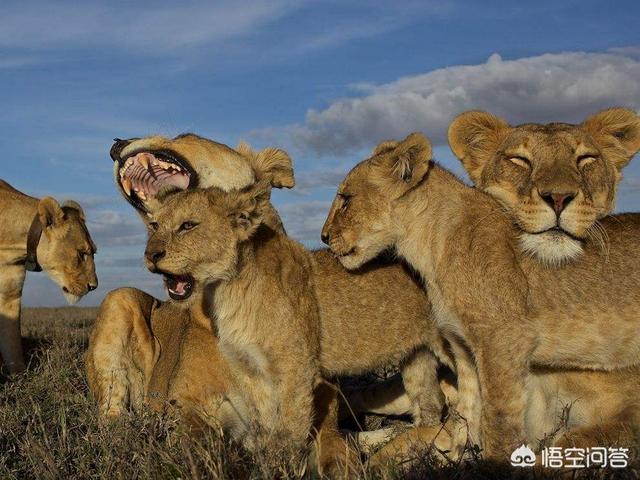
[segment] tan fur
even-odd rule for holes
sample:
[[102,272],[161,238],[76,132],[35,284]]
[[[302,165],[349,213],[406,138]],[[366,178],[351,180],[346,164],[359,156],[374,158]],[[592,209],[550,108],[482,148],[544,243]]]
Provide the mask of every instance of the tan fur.
[[[147,264],[152,271],[175,275],[192,274],[197,286],[206,291],[211,303],[219,346],[233,379],[226,394],[243,424],[232,433],[254,449],[260,447],[303,446],[312,430],[313,391],[320,381],[319,363],[319,316],[311,275],[310,257],[301,246],[263,224],[263,212],[267,209],[270,190],[261,184],[247,192],[224,193],[218,189],[182,192],[169,197],[151,218],[158,224],[150,236],[147,247]],[[166,254],[157,261],[149,261],[159,249]],[[187,231],[180,229],[186,221],[196,226]]]
[[[540,124],[526,124],[512,127],[502,120],[488,113],[475,111],[466,112],[457,117],[449,127],[449,143],[456,156],[460,159],[475,185],[498,199],[513,217],[520,231],[520,243],[523,250],[547,264],[558,265],[579,258],[582,252],[582,242],[586,239],[598,242],[606,249],[606,239],[597,222],[613,210],[619,181],[622,177],[621,171],[640,148],[640,118],[633,110],[614,108],[597,113],[578,125],[560,123]],[[554,211],[553,195],[558,199],[567,194],[564,207],[560,212]]]
[[[4,206],[0,211],[0,224],[2,228],[0,232],[0,351],[5,367],[9,373],[19,373],[25,368],[20,335],[20,314],[22,290],[25,278],[25,261],[27,253],[27,239],[29,228],[37,213],[44,228],[37,250],[37,258],[43,270],[57,284],[62,288],[65,296],[70,303],[74,303],[97,285],[94,260],[95,246],[87,232],[82,209],[76,202],[69,202],[60,206],[57,201],[50,197],[46,197],[41,200],[23,194],[0,179],[0,203]],[[86,258],[80,259],[79,252],[86,253]]]
[[[640,261],[634,243],[640,228],[638,217],[629,215],[605,218],[601,223],[612,241],[609,255],[604,257],[599,246],[586,241],[582,261],[557,269],[550,269],[518,251],[517,234],[510,218],[492,198],[466,186],[448,172],[431,162],[430,143],[421,134],[412,134],[394,149],[370,158],[355,167],[341,184],[323,231],[333,250],[347,268],[356,268],[388,247],[392,247],[425,277],[439,327],[454,346],[460,387],[470,391],[460,395],[458,408],[469,422],[472,438],[482,440],[488,457],[503,460],[519,442],[525,441],[526,384],[531,364],[541,364],[561,368],[580,367],[611,369],[638,364],[640,342],[637,337],[640,275],[637,265]],[[473,411],[474,398],[479,398],[482,389],[482,424]],[[469,346],[473,356],[464,353]],[[463,375],[461,365],[469,371]]]

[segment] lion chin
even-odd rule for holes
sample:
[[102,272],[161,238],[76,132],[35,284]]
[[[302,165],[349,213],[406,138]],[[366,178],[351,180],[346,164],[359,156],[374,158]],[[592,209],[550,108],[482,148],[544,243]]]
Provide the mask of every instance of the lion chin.
[[63,294],[66,300],[69,305],[75,305],[82,297],[83,296],[73,294],[69,292],[64,292],[63,290]]
[[522,233],[519,238],[520,245],[523,252],[531,255],[544,264],[555,267],[563,265],[578,259],[583,254],[583,248],[580,241],[567,235],[557,232],[546,232],[538,234]]

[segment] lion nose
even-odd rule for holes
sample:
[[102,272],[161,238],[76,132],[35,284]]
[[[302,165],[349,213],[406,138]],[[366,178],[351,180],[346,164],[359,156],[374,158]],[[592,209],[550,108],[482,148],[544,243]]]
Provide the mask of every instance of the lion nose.
[[323,243],[328,244],[330,238],[328,233],[324,231],[321,234],[321,239]]
[[120,155],[122,151],[125,147],[131,143],[131,140],[126,140],[115,138],[112,146],[110,150],[110,156],[114,162],[121,159]]
[[97,289],[98,285],[96,284],[88,284],[87,287],[88,291],[93,291]]
[[145,256],[151,263],[155,264],[163,258],[164,258],[166,254],[166,250],[152,250],[150,251],[145,251]]
[[575,193],[565,193],[545,192],[541,192],[540,195],[543,200],[555,211],[557,215],[560,215],[561,213],[569,204],[575,197]]

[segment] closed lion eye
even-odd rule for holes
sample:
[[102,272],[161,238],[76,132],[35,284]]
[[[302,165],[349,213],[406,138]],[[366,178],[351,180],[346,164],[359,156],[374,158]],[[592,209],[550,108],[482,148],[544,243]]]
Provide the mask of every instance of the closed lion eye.
[[508,156],[508,161],[520,167],[528,169],[531,169],[531,164],[530,160],[525,157],[519,156],[510,156],[509,158]]
[[578,157],[576,161],[579,168],[583,167],[592,163],[596,161],[596,157],[594,155],[590,154],[586,154]]
[[347,209],[350,203],[353,196],[348,194],[341,193],[339,196],[341,198],[342,202],[340,209],[343,211]]

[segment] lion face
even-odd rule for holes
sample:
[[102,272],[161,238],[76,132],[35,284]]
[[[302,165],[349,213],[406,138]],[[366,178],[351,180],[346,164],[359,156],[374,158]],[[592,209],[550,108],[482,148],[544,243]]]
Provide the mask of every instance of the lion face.
[[520,239],[522,248],[548,264],[561,264],[581,255],[583,242],[589,237],[602,242],[597,221],[613,211],[615,204],[616,192],[622,169],[640,147],[640,121],[634,112],[623,109],[611,109],[592,116],[580,125],[553,123],[544,125],[530,124],[514,127],[485,112],[468,112],[456,118],[449,128],[449,143],[476,185],[499,200],[508,210],[521,232]]
[[125,140],[117,140],[111,149],[110,154],[114,162],[114,174],[115,182],[124,197],[142,216],[146,222],[158,205],[156,197],[164,190],[180,190],[215,187],[224,191],[241,189],[262,179],[269,180],[274,187],[293,187],[294,181],[291,160],[284,151],[274,148],[268,148],[259,152],[254,152],[245,144],[240,144],[235,150],[227,146],[193,134],[184,134],[171,139],[159,136]]
[[394,223],[394,205],[423,178],[427,171],[431,155],[431,146],[428,140],[420,134],[411,134],[402,142],[382,142],[374,151],[372,157],[362,162],[352,169],[340,185],[323,228],[321,237],[334,254],[347,269],[356,269],[375,257],[394,244],[398,240]]
[[169,296],[174,300],[186,302],[196,290],[201,290],[207,285],[235,277],[241,247],[253,234],[262,222],[269,205],[270,187],[263,182],[239,191],[225,192],[217,188],[192,190],[162,194],[158,198],[159,206],[153,214],[148,225],[150,234],[145,252],[145,262],[149,270],[163,275]]
[[67,202],[60,206],[57,201],[47,196],[39,202],[38,213],[43,229],[37,251],[38,260],[43,269],[53,281],[61,287],[68,302],[73,305],[84,295],[97,288],[98,282],[95,269],[94,256],[97,250],[86,227],[84,214],[80,206],[74,202]]

